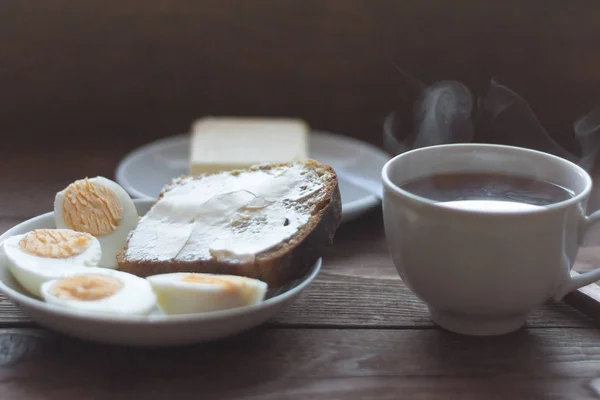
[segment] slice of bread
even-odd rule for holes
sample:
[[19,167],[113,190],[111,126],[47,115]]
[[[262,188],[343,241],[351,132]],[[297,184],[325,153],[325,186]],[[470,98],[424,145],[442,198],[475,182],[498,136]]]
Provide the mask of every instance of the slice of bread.
[[278,287],[304,275],[321,255],[325,247],[331,245],[341,219],[341,202],[337,176],[330,166],[311,160],[295,162],[257,165],[246,169],[177,178],[163,189],[157,202],[132,231],[123,250],[117,256],[119,269],[143,277],[162,273],[185,272],[198,272],[237,275],[263,280],[271,287]]

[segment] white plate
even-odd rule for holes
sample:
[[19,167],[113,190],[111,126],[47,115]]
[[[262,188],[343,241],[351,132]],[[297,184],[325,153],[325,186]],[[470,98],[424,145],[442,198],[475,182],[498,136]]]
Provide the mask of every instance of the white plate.
[[[320,132],[312,132],[309,137],[309,157],[334,167],[338,175],[342,202],[342,222],[346,222],[379,205],[382,191],[381,172],[384,165],[390,158],[388,154],[372,145],[336,134]],[[183,134],[162,139],[143,146],[129,153],[119,164],[116,171],[116,181],[133,197],[147,199],[156,198],[164,185],[174,178],[188,173],[189,151],[189,135]]]
[[[22,311],[39,324],[53,330],[82,339],[105,343],[135,346],[167,346],[191,344],[215,340],[236,334],[262,324],[279,312],[282,307],[295,299],[297,295],[311,283],[321,269],[321,259],[317,260],[305,277],[297,280],[276,291],[268,291],[266,300],[256,305],[221,311],[193,314],[169,316],[159,313],[147,316],[119,316],[84,313],[54,305],[50,305],[31,295],[15,280],[6,265],[3,254],[0,252],[0,290],[8,296]],[[55,228],[53,213],[50,212],[28,220],[12,228],[0,236],[0,243],[10,236],[25,233],[35,229],[48,228]],[[152,204],[153,200],[135,200],[139,215],[145,214]]]

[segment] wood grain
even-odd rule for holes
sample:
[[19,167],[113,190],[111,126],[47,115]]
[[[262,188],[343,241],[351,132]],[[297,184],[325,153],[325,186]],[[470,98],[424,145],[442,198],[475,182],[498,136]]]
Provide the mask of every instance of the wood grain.
[[565,296],[564,302],[567,304],[583,313],[595,321],[600,321],[600,286],[596,284],[585,286]]
[[[402,328],[433,327],[425,305],[410,292],[399,278],[391,279],[370,278],[362,276],[348,277],[324,272],[298,301],[294,303],[281,314],[274,319],[273,324],[287,326],[332,327],[346,328],[369,327]],[[562,303],[550,303],[532,312],[526,325],[531,328],[544,327],[591,327],[598,326],[595,320]]]
[[36,399],[127,399],[131,398],[158,399],[170,394],[180,398],[259,399],[305,398],[328,399],[390,399],[406,396],[412,399],[493,399],[584,398],[594,395],[590,385],[600,374],[600,331],[585,329],[547,329],[531,331],[524,330],[505,336],[490,338],[470,338],[435,330],[403,330],[257,329],[224,341],[180,348],[147,350],[90,344],[40,330],[0,330],[0,391],[5,399],[19,398]]
[[[337,233],[334,245],[325,252],[323,270],[313,284],[293,303],[271,321],[270,326],[299,327],[397,328],[434,327],[428,315],[427,309],[401,281],[388,254],[383,231],[381,210],[375,209],[357,220],[341,226]],[[528,327],[594,327],[599,321],[586,316],[562,303],[552,303],[534,311],[528,321]],[[0,294],[0,327],[17,326],[32,326],[32,322],[15,307],[4,296]],[[13,219],[0,219],[0,223]],[[593,253],[586,253],[589,259]]]
[[[413,295],[399,279],[383,279],[358,276],[354,278],[323,272],[317,280],[293,303],[267,324],[272,327],[337,328],[435,328],[424,304]],[[586,327],[591,328],[599,326],[598,320],[587,316],[563,303],[550,303],[532,312],[527,323],[527,328],[556,327]],[[0,327],[21,327],[36,325],[4,296],[0,293]]]

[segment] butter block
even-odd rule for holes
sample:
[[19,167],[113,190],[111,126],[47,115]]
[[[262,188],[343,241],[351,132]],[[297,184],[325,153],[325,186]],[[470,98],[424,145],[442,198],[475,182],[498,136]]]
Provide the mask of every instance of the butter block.
[[302,120],[291,118],[241,117],[206,117],[195,121],[192,125],[190,153],[190,174],[195,175],[233,170],[261,163],[276,163],[308,159],[308,124]]

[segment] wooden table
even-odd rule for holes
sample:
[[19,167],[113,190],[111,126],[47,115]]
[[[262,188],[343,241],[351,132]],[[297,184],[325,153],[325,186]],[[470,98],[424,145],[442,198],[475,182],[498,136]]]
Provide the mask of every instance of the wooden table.
[[[236,337],[215,343],[170,349],[135,349],[94,344],[72,339],[36,326],[4,297],[0,297],[0,399],[162,399],[169,395],[179,398],[230,399],[394,399],[401,398],[420,399],[597,398],[600,373],[600,330],[594,320],[563,303],[546,305],[532,314],[524,329],[509,335],[487,338],[464,337],[439,329],[429,319],[425,307],[401,282],[389,258],[385,244],[380,210],[376,209],[357,220],[340,227],[334,245],[325,253],[323,272],[299,300],[266,325]],[[54,194],[74,179],[98,175],[112,177],[117,161],[139,142],[116,145],[112,143],[74,149],[62,143],[52,148],[31,148],[27,145],[0,149],[0,233],[25,219],[50,210]],[[592,265],[600,253],[592,247],[582,250],[579,263]]]

